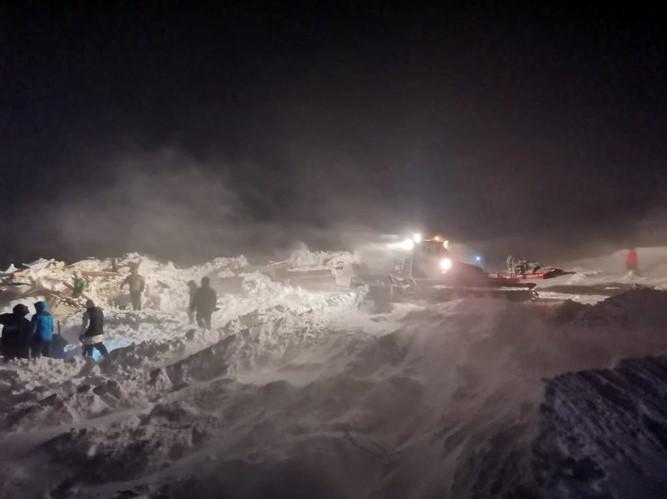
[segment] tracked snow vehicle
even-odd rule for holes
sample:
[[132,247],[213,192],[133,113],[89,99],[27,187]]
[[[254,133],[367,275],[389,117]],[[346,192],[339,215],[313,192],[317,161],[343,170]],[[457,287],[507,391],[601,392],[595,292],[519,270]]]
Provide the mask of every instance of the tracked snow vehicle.
[[392,307],[390,303],[404,301],[416,301],[439,302],[468,297],[496,297],[516,301],[532,300],[536,295],[533,283],[519,283],[500,277],[489,276],[483,269],[471,264],[453,261],[447,248],[448,242],[441,237],[423,238],[416,233],[412,238],[386,245],[393,260],[393,266],[389,273],[375,273],[362,266],[361,272],[354,278],[353,284],[369,286],[369,297],[375,304],[377,310],[382,311]]

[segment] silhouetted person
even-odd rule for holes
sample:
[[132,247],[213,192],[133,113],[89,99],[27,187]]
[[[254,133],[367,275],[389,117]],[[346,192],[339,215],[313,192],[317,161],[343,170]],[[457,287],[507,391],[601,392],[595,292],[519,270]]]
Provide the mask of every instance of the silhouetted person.
[[626,269],[629,275],[639,275],[638,262],[638,254],[635,248],[630,248],[627,252],[625,261],[626,265]]
[[28,307],[22,304],[18,304],[13,307],[13,313],[0,314],[0,323],[3,327],[2,332],[1,347],[2,353],[5,359],[22,358],[29,358],[30,346],[30,340],[32,336],[32,330],[30,322],[25,318],[29,311]]
[[41,356],[50,356],[51,343],[54,332],[54,321],[52,316],[48,310],[48,304],[45,300],[35,303],[36,312],[31,321],[32,331],[32,338],[31,353],[33,358],[37,358]]
[[192,324],[194,323],[195,309],[195,299],[198,288],[196,283],[193,279],[188,282],[189,294],[189,303],[187,313],[188,313],[189,323]]
[[194,309],[196,313],[196,318],[198,326],[211,330],[211,319],[212,313],[216,310],[217,296],[216,292],[210,287],[210,280],[207,276],[201,279],[201,287],[196,291],[194,301]]
[[103,337],[104,315],[102,309],[96,306],[92,300],[86,301],[86,310],[83,315],[83,319],[82,324],[83,332],[80,338],[83,344],[83,357],[91,357],[94,349],[98,350],[102,356],[108,355],[108,351],[103,342]]
[[127,285],[129,289],[133,310],[141,310],[141,302],[142,294],[145,288],[145,279],[138,273],[138,269],[134,267],[130,275],[122,283],[121,287]]

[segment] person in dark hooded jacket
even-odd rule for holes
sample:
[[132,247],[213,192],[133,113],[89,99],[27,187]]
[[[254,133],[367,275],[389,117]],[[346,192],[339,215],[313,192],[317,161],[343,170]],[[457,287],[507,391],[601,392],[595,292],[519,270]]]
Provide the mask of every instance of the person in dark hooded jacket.
[[84,313],[82,326],[84,331],[80,337],[83,344],[83,357],[91,357],[94,349],[97,349],[103,357],[108,355],[108,351],[103,342],[103,337],[104,315],[102,309],[96,306],[92,300],[87,300],[86,305],[86,310]]
[[48,310],[48,304],[45,300],[35,303],[36,312],[31,321],[32,331],[33,335],[31,349],[33,359],[43,355],[48,357],[50,354],[51,343],[54,332],[54,321],[52,316]]
[[201,327],[211,330],[211,319],[212,313],[216,310],[217,296],[216,292],[210,286],[210,280],[207,276],[201,279],[201,287],[196,292],[194,298],[193,308],[196,313],[197,324]]
[[26,316],[29,312],[29,308],[22,304],[18,304],[13,309],[12,314],[4,314],[0,315],[0,323],[3,327],[2,333],[1,346],[2,355],[7,359],[20,358],[29,358],[29,347],[32,334],[31,325]]

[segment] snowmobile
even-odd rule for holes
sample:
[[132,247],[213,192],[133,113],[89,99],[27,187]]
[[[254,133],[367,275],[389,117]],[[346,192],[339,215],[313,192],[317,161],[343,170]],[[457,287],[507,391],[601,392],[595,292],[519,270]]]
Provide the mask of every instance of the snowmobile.
[[557,267],[543,266],[542,263],[530,261],[526,259],[509,256],[506,261],[507,267],[506,271],[490,274],[491,277],[508,279],[512,282],[520,282],[525,280],[542,279],[548,279],[564,275],[574,274],[574,272],[564,270]]
[[498,297],[516,301],[532,300],[537,295],[533,289],[536,283],[518,283],[503,277],[491,276],[478,266],[452,260],[447,249],[448,242],[439,236],[424,239],[416,235],[411,239],[388,245],[389,249],[395,253],[394,266],[389,274],[377,274],[362,272],[354,278],[353,284],[369,286],[368,298],[374,302],[377,311],[387,311],[393,302],[423,300],[430,302],[439,302],[468,297]]

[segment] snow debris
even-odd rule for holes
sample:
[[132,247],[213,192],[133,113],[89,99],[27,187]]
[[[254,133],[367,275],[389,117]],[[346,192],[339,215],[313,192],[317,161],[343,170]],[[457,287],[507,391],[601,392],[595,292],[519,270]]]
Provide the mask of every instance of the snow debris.
[[[72,344],[68,358],[5,361],[0,368],[0,497],[267,497],[271,496],[350,497],[535,497],[538,491],[554,498],[565,489],[573,495],[604,488],[609,497],[622,497],[618,480],[599,485],[624,464],[621,451],[610,443],[614,438],[638,435],[651,445],[648,454],[636,443],[629,451],[635,464],[648,475],[662,458],[662,408],[657,401],[667,385],[661,361],[618,361],[667,351],[667,292],[633,287],[593,305],[571,302],[512,303],[482,298],[435,304],[400,304],[387,314],[369,314],[361,305],[366,289],[335,288],[317,291],[279,278],[271,266],[251,266],[244,257],[219,259],[187,269],[134,253],[118,259],[115,273],[109,260],[88,259],[71,265],[39,262],[11,276],[39,283],[39,295],[61,305],[53,308],[63,336]],[[90,280],[86,295],[105,308],[105,341],[112,353],[99,361],[81,358],[78,351],[81,305],[66,285],[77,271]],[[188,324],[188,281],[208,276],[220,294],[211,332]],[[302,251],[291,256],[289,269],[331,270],[354,262],[349,254]],[[145,310],[129,312],[119,289],[131,266],[138,265],[148,284]],[[583,271],[561,285],[581,286],[592,280],[599,287],[601,276]],[[4,302],[4,309],[37,298],[29,293]],[[571,468],[586,484],[562,474]],[[559,455],[558,463],[549,462],[546,455]],[[642,497],[657,497],[648,489]]]

